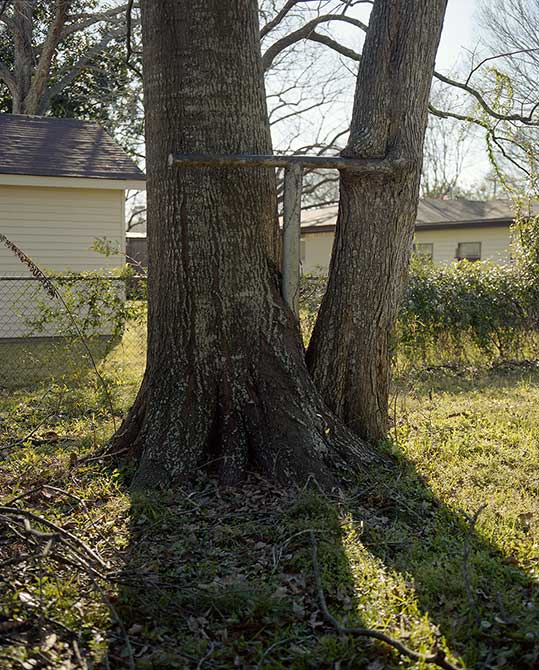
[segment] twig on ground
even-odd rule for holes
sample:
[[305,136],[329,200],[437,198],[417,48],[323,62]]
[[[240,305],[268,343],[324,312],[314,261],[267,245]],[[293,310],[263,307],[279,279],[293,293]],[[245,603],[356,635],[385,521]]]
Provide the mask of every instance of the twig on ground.
[[209,659],[213,652],[215,648],[215,642],[211,641],[209,643],[209,648],[207,652],[199,661],[197,665],[197,670],[201,670],[205,661]]
[[111,581],[108,574],[106,575],[100,572],[86,561],[78,552],[71,547],[69,547],[72,553],[73,553],[77,560],[72,560],[63,554],[55,552],[51,554],[51,559],[62,565],[66,565],[78,570],[84,569],[88,573],[104,581]]
[[129,635],[122,620],[118,614],[116,609],[108,597],[104,590],[91,573],[88,574],[95,588],[99,593],[103,602],[109,610],[113,618],[119,627],[126,644],[127,658],[130,670],[135,670],[135,665],[134,654]]
[[267,648],[261,657],[256,666],[255,670],[259,670],[262,666],[264,662],[273,650],[279,647],[289,643],[293,641],[297,644],[310,640],[312,636],[309,636],[298,640],[294,638],[286,638],[282,640],[278,640]]
[[106,458],[113,458],[124,453],[128,451],[127,447],[114,452],[107,452],[107,446],[105,446],[97,455],[85,457],[76,461],[75,465],[78,467],[81,465],[102,460]]
[[327,622],[334,627],[339,634],[344,635],[353,635],[372,638],[385,643],[397,650],[400,654],[409,658],[414,661],[418,661],[435,665],[446,670],[459,670],[459,668],[450,662],[446,657],[445,653],[441,649],[437,649],[436,652],[430,655],[419,653],[407,647],[399,641],[379,631],[372,629],[357,627],[347,627],[342,625],[330,612],[327,605],[323,589],[319,566],[318,562],[316,538],[314,533],[311,529],[310,533],[312,549],[312,559],[316,588],[320,606],[323,615]]
[[43,490],[45,490],[62,494],[75,500],[81,504],[85,506],[85,501],[81,498],[65,490],[58,487],[52,486],[46,484],[42,484],[25,492],[7,502],[6,505],[11,507],[14,503],[19,501]]
[[17,440],[5,446],[6,449],[12,449],[17,446],[23,444],[37,432],[56,412],[55,410],[48,414],[28,433],[24,437]]
[[476,601],[472,592],[469,567],[470,541],[480,514],[487,506],[487,504],[482,504],[473,515],[469,515],[465,512],[464,515],[468,523],[468,531],[464,539],[463,552],[463,574],[465,587],[471,613],[477,627],[480,625],[480,617]]
[[37,558],[38,554],[30,554],[26,553],[24,554],[20,554],[19,556],[15,556],[0,562],[0,569],[5,569],[5,568],[13,565],[17,565],[24,562],[28,560],[32,560],[33,558]]
[[273,563],[272,574],[275,573],[282,557],[283,552],[286,546],[295,538],[302,535],[313,532],[312,529],[305,529],[295,533],[287,538],[279,544],[272,547],[272,555]]
[[25,670],[27,670],[28,666],[21,660],[15,656],[5,653],[1,653],[0,656],[0,660],[4,660],[12,662],[21,667]]
[[81,669],[82,670],[87,670],[88,666],[84,658],[82,657],[78,643],[76,639],[72,639],[72,645],[75,657]]
[[[86,554],[104,570],[108,570],[108,567],[104,560],[85,543],[81,539],[54,523],[45,518],[26,510],[22,510],[12,507],[0,506],[0,514],[38,523],[52,530],[59,536],[65,540],[74,544],[81,548]],[[33,531],[35,533],[40,531]]]

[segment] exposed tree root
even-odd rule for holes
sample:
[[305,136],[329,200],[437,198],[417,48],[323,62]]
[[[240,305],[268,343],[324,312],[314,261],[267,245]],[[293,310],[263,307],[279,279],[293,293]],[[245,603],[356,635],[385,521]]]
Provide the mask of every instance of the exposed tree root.
[[176,373],[170,371],[147,374],[134,405],[111,444],[111,451],[127,453],[130,461],[137,465],[132,485],[137,488],[169,487],[197,476],[204,467],[224,485],[233,485],[243,480],[249,471],[257,471],[284,484],[303,484],[313,476],[323,487],[333,487],[352,477],[352,471],[389,461],[372,447],[351,432],[325,407],[308,374],[303,361],[303,352],[291,338],[277,347],[262,338],[258,354],[247,368],[240,365],[223,365],[212,374]]

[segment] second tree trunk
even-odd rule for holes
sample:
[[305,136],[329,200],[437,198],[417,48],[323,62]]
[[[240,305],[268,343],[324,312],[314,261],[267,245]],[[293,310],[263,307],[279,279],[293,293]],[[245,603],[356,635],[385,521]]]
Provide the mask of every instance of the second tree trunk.
[[337,413],[354,432],[363,437],[375,441],[384,438],[388,430],[389,346],[408,266],[418,202],[423,143],[427,122],[428,98],[447,0],[377,0],[373,8],[358,74],[350,138],[343,155],[358,158],[405,158],[412,167],[391,177],[375,175],[359,176],[343,173],[340,182],[340,204],[327,288],[307,353],[307,361],[311,374],[329,407]]

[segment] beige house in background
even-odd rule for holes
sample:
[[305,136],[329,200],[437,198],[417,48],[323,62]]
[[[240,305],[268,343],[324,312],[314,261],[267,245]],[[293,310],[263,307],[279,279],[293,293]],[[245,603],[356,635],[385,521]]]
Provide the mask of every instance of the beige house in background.
[[[120,264],[118,256],[105,256],[92,250],[95,239],[104,237],[119,244],[125,251],[125,190],[145,188],[145,175],[125,152],[96,124],[77,120],[0,114],[0,231],[45,270],[79,272],[114,268]],[[29,270],[4,245],[0,243],[0,339],[25,335],[25,311],[33,309],[30,303],[25,305],[19,296],[30,294],[35,287]]]
[[[502,200],[484,202],[480,201],[452,200],[422,200],[419,204],[415,230],[414,250],[416,254],[430,258],[436,263],[450,263],[458,259],[481,260],[490,260],[497,263],[506,263],[510,261],[511,229],[513,218],[511,202]],[[302,271],[306,274],[327,272],[333,243],[338,208],[336,206],[304,212],[302,216],[301,241]]]

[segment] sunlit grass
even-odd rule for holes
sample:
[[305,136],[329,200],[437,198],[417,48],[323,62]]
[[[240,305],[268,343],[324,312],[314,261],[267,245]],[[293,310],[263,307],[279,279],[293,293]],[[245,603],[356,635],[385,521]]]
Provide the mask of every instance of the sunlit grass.
[[[280,491],[271,484],[253,480],[237,491],[218,491],[202,479],[193,490],[132,498],[124,483],[124,473],[103,462],[83,462],[106,442],[114,427],[100,385],[90,372],[76,381],[63,380],[0,392],[0,487],[2,503],[45,483],[61,488],[86,501],[83,506],[61,494],[36,492],[19,504],[67,527],[109,560],[111,569],[131,580],[128,584],[110,582],[105,591],[130,632],[137,668],[196,667],[208,652],[203,668],[259,667],[267,669],[350,668],[420,668],[378,643],[337,634],[323,622],[314,585],[308,529],[316,532],[324,588],[331,612],[347,623],[381,629],[419,651],[429,652],[438,645],[470,667],[535,668],[539,662],[538,618],[539,521],[539,371],[532,363],[488,369],[439,369],[405,372],[394,387],[392,440],[384,447],[395,455],[395,469],[361,474],[353,491],[324,497],[315,491]],[[106,604],[84,573],[66,566],[39,579],[33,571],[5,573],[15,588],[0,603],[0,621],[35,620],[41,590],[47,618],[77,632],[81,652],[89,659],[109,656],[111,667],[124,667],[127,656],[125,641]],[[135,364],[125,356],[130,347],[119,343],[99,368],[110,386],[118,422],[132,400],[142,374],[143,356]],[[21,643],[11,642],[7,652],[24,661],[42,653],[41,642],[22,637]],[[59,637],[49,652],[51,668],[71,657],[65,632],[45,622]],[[471,601],[464,582],[464,548],[467,543]],[[473,528],[466,518],[486,503]],[[1,560],[10,553],[10,544],[0,546]],[[10,667],[0,655],[0,668]]]

